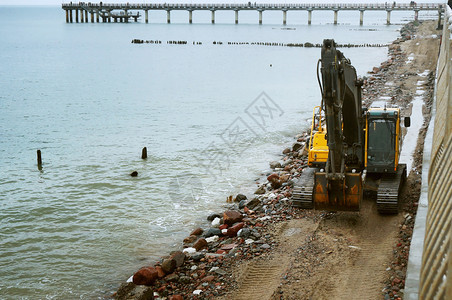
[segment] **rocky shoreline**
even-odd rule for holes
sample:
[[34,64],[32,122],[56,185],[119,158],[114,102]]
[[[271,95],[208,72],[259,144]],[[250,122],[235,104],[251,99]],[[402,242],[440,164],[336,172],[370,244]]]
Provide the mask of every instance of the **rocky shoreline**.
[[[307,165],[307,153],[304,146],[309,135],[305,132],[297,136],[292,147],[284,149],[282,160],[269,163],[273,172],[267,175],[266,181],[259,185],[252,200],[241,194],[229,198],[231,202],[226,211],[208,216],[208,220],[211,224],[209,228],[196,228],[183,242],[183,249],[171,253],[151,266],[146,266],[137,271],[126,283],[122,284],[112,298],[119,299],[214,299],[225,297],[229,299],[241,284],[244,277],[236,274],[238,266],[245,264],[250,261],[266,261],[281,244],[276,228],[281,224],[295,220],[307,219],[318,225],[323,220],[333,217],[334,213],[292,208],[290,201],[292,187]],[[393,248],[393,257],[388,268],[387,278],[380,288],[382,299],[402,299],[408,254],[420,188],[420,171],[410,173],[403,201],[404,205],[399,224],[396,243]],[[396,72],[406,64],[406,55],[402,49],[401,45],[415,36],[419,23],[409,23],[400,30],[401,36],[389,46],[389,59],[373,69],[364,80],[363,97],[366,107],[379,98],[385,89],[389,78],[394,78]],[[394,88],[390,93],[391,101],[404,108],[412,101],[414,93],[407,93],[405,89]],[[286,291],[285,286],[290,287],[291,275],[289,271],[284,277],[284,282],[274,291],[272,299],[293,299]],[[431,98],[434,75],[430,74],[426,84],[427,90],[425,95],[427,116],[431,106]],[[413,164],[417,171],[422,163],[422,142],[415,151]],[[352,243],[346,239],[337,239],[337,246],[341,249],[354,250]],[[304,248],[305,256],[321,254],[311,249],[308,242]],[[417,74],[405,74],[412,77]],[[399,78],[402,82],[407,78]]]

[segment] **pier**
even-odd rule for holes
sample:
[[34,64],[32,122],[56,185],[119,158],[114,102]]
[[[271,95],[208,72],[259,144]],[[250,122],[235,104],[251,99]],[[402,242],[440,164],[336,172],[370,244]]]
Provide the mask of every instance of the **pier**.
[[183,10],[188,11],[188,23],[193,24],[193,11],[198,10],[206,10],[211,11],[211,23],[215,24],[215,11],[228,10],[235,12],[235,24],[239,24],[239,11],[258,11],[258,23],[263,24],[263,11],[278,10],[282,12],[282,23],[286,26],[287,20],[287,11],[307,11],[308,15],[308,25],[312,24],[312,11],[330,10],[334,12],[334,24],[338,25],[338,15],[339,11],[350,11],[352,10],[360,12],[360,25],[363,25],[365,11],[385,11],[387,18],[386,24],[391,25],[391,11],[413,11],[415,20],[418,18],[419,11],[438,11],[438,17],[439,23],[444,9],[444,3],[396,3],[396,2],[360,4],[355,3],[349,4],[315,4],[258,4],[249,2],[242,4],[199,4],[155,3],[143,4],[131,3],[117,4],[82,2],[75,3],[71,2],[62,4],[62,9],[65,10],[67,23],[88,23],[89,19],[91,23],[103,21],[104,23],[117,22],[128,22],[133,20],[137,23],[140,16],[140,11],[144,12],[145,19],[145,23],[149,23],[149,10],[155,10],[166,11],[167,17],[167,23],[171,23],[171,11],[176,10]]

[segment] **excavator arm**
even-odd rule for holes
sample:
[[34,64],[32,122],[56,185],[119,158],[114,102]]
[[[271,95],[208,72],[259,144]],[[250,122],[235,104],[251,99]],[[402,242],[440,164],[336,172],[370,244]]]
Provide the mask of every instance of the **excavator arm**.
[[325,169],[315,173],[314,189],[313,194],[315,208],[329,210],[359,210],[362,197],[362,172],[364,165],[364,132],[361,93],[362,82],[357,79],[356,71],[349,61],[336,47],[334,40],[325,39],[323,43],[321,54],[321,74],[322,106],[325,113],[327,132],[328,157]]

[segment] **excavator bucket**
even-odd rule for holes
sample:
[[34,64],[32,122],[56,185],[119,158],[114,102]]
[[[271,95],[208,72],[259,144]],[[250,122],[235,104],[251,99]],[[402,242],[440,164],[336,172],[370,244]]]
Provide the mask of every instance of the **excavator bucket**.
[[316,172],[315,175],[314,191],[313,189],[314,206],[316,210],[339,211],[359,211],[362,198],[363,198],[363,186],[361,173],[345,173],[345,178],[337,180],[328,180],[326,177],[326,173],[322,172]]

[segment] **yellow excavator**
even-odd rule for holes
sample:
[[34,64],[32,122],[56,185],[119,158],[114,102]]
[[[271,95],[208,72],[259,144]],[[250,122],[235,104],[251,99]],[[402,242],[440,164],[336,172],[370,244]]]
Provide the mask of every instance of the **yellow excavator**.
[[[292,194],[292,204],[297,207],[333,211],[359,211],[363,196],[364,182],[377,192],[377,208],[379,212],[393,214],[398,212],[398,200],[400,191],[406,175],[406,164],[399,164],[402,137],[400,108],[362,108],[361,89],[363,82],[357,78],[356,71],[349,60],[337,49],[334,40],[326,39],[323,43],[319,62],[321,79],[318,71],[318,79],[322,95],[321,105],[314,108],[310,136],[307,146],[308,150],[308,165],[295,185]],[[404,117],[404,127],[410,127],[410,117]]]

